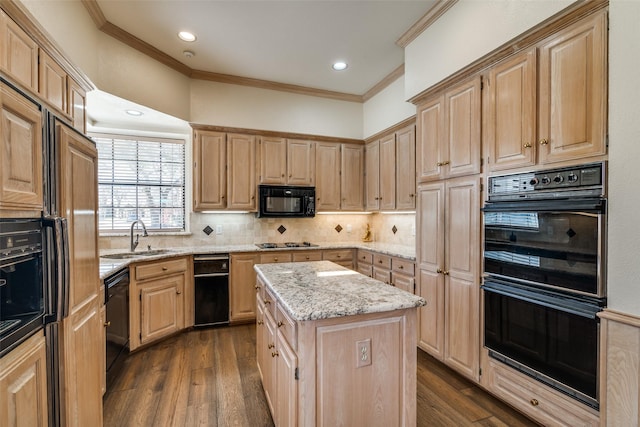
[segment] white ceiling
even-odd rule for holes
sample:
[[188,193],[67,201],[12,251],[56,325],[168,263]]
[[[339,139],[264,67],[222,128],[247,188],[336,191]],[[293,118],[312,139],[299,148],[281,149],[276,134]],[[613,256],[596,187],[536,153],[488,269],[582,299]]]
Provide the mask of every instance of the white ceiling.
[[[188,66],[192,69],[358,95],[362,95],[405,62],[403,49],[395,44],[396,40],[436,4],[438,0],[232,0],[221,1],[199,0],[96,0],[106,20]],[[186,122],[100,91],[93,91],[87,101],[88,131],[102,131],[108,128],[147,130],[158,132],[182,132],[187,126]],[[186,43],[176,36],[182,30],[193,32],[198,37],[194,43]],[[346,61],[350,66],[342,72],[333,71],[330,66],[337,60]],[[125,115],[124,110],[133,108],[145,113],[139,119]],[[192,51],[195,55],[189,59],[183,54],[184,49]]]

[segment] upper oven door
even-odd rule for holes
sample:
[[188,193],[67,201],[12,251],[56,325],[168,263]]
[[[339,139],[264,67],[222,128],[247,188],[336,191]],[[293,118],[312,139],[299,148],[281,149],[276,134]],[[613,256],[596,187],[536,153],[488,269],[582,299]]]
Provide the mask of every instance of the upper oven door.
[[484,208],[484,270],[485,274],[530,284],[534,284],[572,291],[598,297],[604,297],[605,263],[604,239],[606,235],[605,200],[600,198],[592,199],[525,201],[488,203]]

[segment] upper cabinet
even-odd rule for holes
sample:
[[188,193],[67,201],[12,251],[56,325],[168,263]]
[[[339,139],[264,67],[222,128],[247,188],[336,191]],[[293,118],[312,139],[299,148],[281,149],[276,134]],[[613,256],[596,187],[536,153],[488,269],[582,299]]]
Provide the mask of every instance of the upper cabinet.
[[256,137],[251,135],[235,134],[196,129],[194,133],[193,142],[194,168],[193,179],[193,197],[194,211],[230,209],[255,211],[256,207]]
[[417,132],[420,137],[420,142],[417,147],[417,160],[418,180],[421,182],[480,173],[481,137],[481,79],[479,75],[448,90],[443,94],[429,100],[417,107]]
[[309,186],[313,186],[315,182],[315,142],[305,140],[289,139],[278,137],[261,137],[259,142],[260,148],[260,173],[259,182],[262,184],[272,184]]
[[43,209],[42,124],[42,114],[38,106],[25,98],[5,84],[0,83],[0,210],[33,211],[38,215]]
[[492,67],[487,74],[487,97],[484,104],[484,115],[487,162],[489,170],[496,170],[576,160],[606,154],[607,98],[607,54],[606,50],[607,38],[606,12],[600,12],[578,22],[544,40],[536,46],[515,55]]
[[67,98],[68,94],[67,83],[67,75],[63,68],[57,63],[45,52],[41,50],[39,61],[39,86],[38,91],[41,97],[62,112],[67,112]]
[[363,186],[364,149],[362,145],[354,144],[316,143],[316,170],[318,170],[316,188],[316,210],[321,211],[347,210],[356,211],[361,211],[364,205],[363,194]]
[[539,106],[538,133],[541,163],[550,163],[573,159],[606,154],[607,104],[607,22],[606,12],[601,12],[572,26],[543,42],[540,47]]
[[38,92],[38,58],[39,48],[36,42],[10,18],[0,9],[0,69],[4,72],[11,76],[18,82],[35,92]]
[[403,209],[415,209],[415,187],[416,183],[415,166],[415,125],[411,124],[396,131],[385,135],[367,144],[365,148],[365,164],[366,168],[365,191],[365,209],[369,211]]

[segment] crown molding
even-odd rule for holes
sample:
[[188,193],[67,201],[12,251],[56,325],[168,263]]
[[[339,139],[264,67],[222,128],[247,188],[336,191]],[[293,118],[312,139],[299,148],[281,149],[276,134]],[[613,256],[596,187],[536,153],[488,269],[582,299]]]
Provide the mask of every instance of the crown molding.
[[404,48],[445,13],[447,11],[459,1],[457,0],[439,0],[427,13],[409,28],[396,42],[399,47]]
[[362,97],[362,102],[366,102],[373,97],[378,94],[392,83],[394,82],[399,78],[404,75],[406,65],[402,64],[385,77],[379,82],[365,93]]

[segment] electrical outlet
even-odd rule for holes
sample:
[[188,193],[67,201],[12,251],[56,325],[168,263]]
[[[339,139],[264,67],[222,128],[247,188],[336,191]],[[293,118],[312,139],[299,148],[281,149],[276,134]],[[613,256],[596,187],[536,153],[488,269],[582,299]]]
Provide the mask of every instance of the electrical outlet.
[[216,225],[216,234],[218,235],[222,235],[223,233],[223,226],[221,224],[217,224],[219,225]]
[[366,340],[356,341],[356,366],[357,368],[371,365],[372,361],[371,360],[371,339],[364,339]]
[[351,233],[352,231],[352,225],[348,224],[346,227],[346,231],[347,233]]

